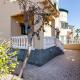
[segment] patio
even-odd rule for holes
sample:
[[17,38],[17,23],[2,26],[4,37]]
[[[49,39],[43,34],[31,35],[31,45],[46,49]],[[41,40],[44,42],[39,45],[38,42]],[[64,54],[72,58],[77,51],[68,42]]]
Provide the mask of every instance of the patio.
[[65,54],[59,56],[53,59],[46,64],[40,67],[35,66],[31,65],[28,64],[26,67],[26,69],[25,69],[23,74],[24,80],[80,80],[80,51],[77,51],[73,50],[75,51],[70,50],[66,51],[68,50],[65,50]]

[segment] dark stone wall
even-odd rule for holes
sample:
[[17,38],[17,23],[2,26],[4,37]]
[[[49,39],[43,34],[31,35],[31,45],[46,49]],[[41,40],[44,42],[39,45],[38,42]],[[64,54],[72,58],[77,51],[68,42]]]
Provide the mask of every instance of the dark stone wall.
[[[38,66],[42,66],[43,65],[52,59],[59,55],[64,54],[64,53],[59,47],[53,46],[55,47],[51,47],[46,49],[36,49],[31,51],[30,56],[28,60],[28,64],[30,64]],[[22,63],[27,55],[27,50],[23,49],[19,49],[18,52],[17,56],[18,60],[18,61],[22,61]],[[16,50],[14,49],[10,50],[12,51]]]
[[31,51],[31,52],[28,62],[30,64],[38,66],[42,66],[43,65],[52,59],[59,55],[64,54],[64,52],[58,47],[55,46],[47,49],[40,49],[42,50],[38,49],[40,50],[36,49],[35,51]]

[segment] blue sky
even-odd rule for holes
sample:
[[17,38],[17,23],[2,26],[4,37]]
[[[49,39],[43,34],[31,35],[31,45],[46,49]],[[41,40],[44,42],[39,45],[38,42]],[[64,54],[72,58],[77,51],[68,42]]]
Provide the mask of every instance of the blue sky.
[[69,11],[68,18],[68,20],[69,24],[73,25],[77,28],[79,28],[80,26],[80,0],[59,0],[59,7],[66,9]]

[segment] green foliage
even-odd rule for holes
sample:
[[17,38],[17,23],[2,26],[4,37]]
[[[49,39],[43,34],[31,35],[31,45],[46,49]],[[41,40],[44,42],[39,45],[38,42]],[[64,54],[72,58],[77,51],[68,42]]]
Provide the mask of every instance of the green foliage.
[[80,33],[80,29],[76,29],[76,31],[75,29],[76,33]]
[[3,42],[5,43],[0,44],[0,80],[2,76],[5,75],[6,77],[7,74],[11,74],[14,70],[17,64],[18,64],[16,54],[17,54],[17,50],[13,52],[10,52],[10,50],[9,43],[7,42]]
[[76,29],[75,32],[76,32],[76,36],[73,38],[78,39],[79,38],[80,30],[80,29]]

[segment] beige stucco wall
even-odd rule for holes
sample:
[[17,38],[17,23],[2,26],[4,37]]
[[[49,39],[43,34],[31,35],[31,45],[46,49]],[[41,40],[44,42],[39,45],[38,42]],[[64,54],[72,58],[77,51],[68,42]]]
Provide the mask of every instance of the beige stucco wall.
[[[52,36],[55,36],[55,20],[54,19],[52,21],[50,21],[50,25],[46,25],[44,24],[44,30],[46,31],[44,32],[44,37],[52,37]],[[50,26],[50,25],[52,25]],[[52,27],[51,26],[52,26]]]
[[20,13],[20,10],[17,4],[15,3],[8,3],[8,1],[5,5],[3,2],[5,0],[0,0],[0,37],[1,39],[4,38],[8,37],[6,38],[10,37],[11,33],[11,16],[16,14]]
[[[42,49],[43,47],[43,39],[44,35],[43,31],[40,31],[40,40],[38,40],[37,36],[34,36],[33,40],[33,44],[36,49]],[[42,24],[42,18],[39,23],[34,26],[34,31],[36,32]],[[37,17],[37,15],[35,15],[34,18],[34,23],[36,21]]]
[[40,39],[37,38],[37,36],[34,36],[33,41],[33,45],[35,49],[42,49],[43,47],[43,32],[41,30],[40,35]]
[[21,28],[19,24],[16,20],[12,18],[11,21],[11,36],[17,36],[21,35]]
[[52,36],[55,36],[55,20],[53,18],[52,22],[51,26],[52,24],[51,31]]
[[[21,12],[21,10],[19,8],[18,4],[16,2],[12,3],[6,2],[6,4],[3,3],[4,0],[0,0],[0,36],[1,40],[3,38],[9,38],[10,36],[19,35],[20,35],[20,28],[18,24],[17,25],[16,21],[11,18],[11,16],[18,14],[22,13]],[[43,48],[43,40],[44,34],[41,30],[40,35],[40,39],[39,41],[36,37],[36,35],[33,40],[34,46],[36,48]],[[35,26],[35,31],[39,26],[39,24]],[[54,35],[54,30],[52,30],[52,35]],[[39,0],[42,1],[44,0]],[[36,1],[37,1],[38,0],[36,0]],[[42,6],[41,5],[41,7],[42,7]],[[41,24],[41,23],[40,22],[40,24]]]

